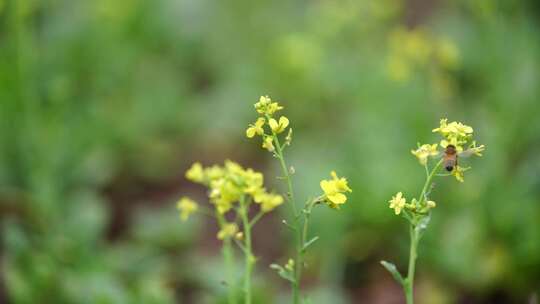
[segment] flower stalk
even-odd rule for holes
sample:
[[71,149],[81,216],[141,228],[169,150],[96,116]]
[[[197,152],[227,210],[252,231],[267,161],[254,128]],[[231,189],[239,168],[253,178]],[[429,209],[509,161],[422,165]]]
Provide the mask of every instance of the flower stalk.
[[[321,187],[324,193],[315,200],[310,200],[299,210],[295,198],[292,177],[294,172],[293,167],[289,168],[284,156],[284,148],[292,143],[292,130],[290,127],[283,143],[280,140],[278,135],[286,131],[290,123],[287,117],[281,116],[276,120],[273,115],[284,108],[266,96],[261,96],[258,103],[254,105],[256,110],[260,115],[254,123],[249,125],[246,131],[246,136],[251,139],[257,135],[262,136],[262,147],[272,153],[274,157],[278,159],[282,173],[281,179],[285,181],[287,188],[286,198],[291,206],[292,215],[289,222],[283,221],[294,233],[295,247],[294,259],[289,259],[287,263],[284,267],[277,264],[272,264],[271,268],[277,270],[279,275],[290,282],[292,293],[292,303],[299,304],[302,297],[301,292],[301,285],[302,271],[305,266],[304,259],[304,254],[308,246],[318,239],[317,236],[307,242],[308,234],[309,221],[312,209],[316,204],[324,202],[333,209],[339,209],[339,205],[344,204],[347,198],[343,193],[351,191],[345,178],[338,178],[336,173],[332,171],[332,180],[325,180],[321,181]],[[270,129],[270,132],[265,131],[265,127]]]
[[[435,202],[429,199],[433,185],[433,178],[436,176],[455,176],[460,183],[464,181],[463,171],[467,170],[458,165],[458,156],[465,157],[468,155],[474,155],[481,156],[481,152],[485,149],[483,145],[477,146],[474,140],[466,151],[463,147],[472,140],[473,129],[461,123],[455,122],[447,123],[446,119],[440,120],[440,127],[432,130],[441,134],[443,138],[439,144],[426,144],[422,145],[418,144],[418,149],[410,151],[417,157],[420,164],[424,166],[426,174],[426,180],[418,198],[414,198],[408,203],[402,192],[398,192],[389,202],[389,207],[393,209],[396,215],[402,215],[409,223],[409,235],[410,241],[408,269],[406,278],[403,278],[395,266],[391,263],[381,260],[381,264],[390,272],[397,282],[401,284],[405,295],[407,304],[414,304],[414,283],[416,263],[418,255],[418,248],[419,242],[429,223],[432,209],[436,206]],[[430,159],[437,158],[437,162],[430,172],[428,164]],[[451,173],[447,174],[437,173],[441,170],[441,166]],[[442,152],[437,149],[439,145],[444,149]],[[461,152],[456,155],[455,151]]]

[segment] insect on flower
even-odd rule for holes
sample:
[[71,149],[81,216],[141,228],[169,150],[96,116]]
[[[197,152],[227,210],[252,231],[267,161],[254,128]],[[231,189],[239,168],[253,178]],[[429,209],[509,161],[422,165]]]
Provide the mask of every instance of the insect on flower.
[[458,156],[466,158],[474,154],[477,155],[484,150],[484,146],[476,147],[474,146],[462,152],[458,152],[458,150],[453,144],[448,144],[442,154],[443,162],[443,166],[448,172],[452,172],[458,165]]

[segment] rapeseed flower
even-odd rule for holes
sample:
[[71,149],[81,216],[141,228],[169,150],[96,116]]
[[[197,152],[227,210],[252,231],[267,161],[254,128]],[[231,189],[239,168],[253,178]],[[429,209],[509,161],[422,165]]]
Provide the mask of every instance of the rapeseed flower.
[[394,209],[395,214],[398,215],[400,214],[403,208],[405,208],[406,204],[406,199],[402,196],[402,192],[398,192],[395,196],[393,196],[391,200],[388,202],[390,203],[389,208]]
[[437,149],[438,144],[431,144],[433,145],[428,144],[424,144],[419,147],[419,148],[415,150],[411,150],[411,153],[416,156],[421,164],[424,165],[427,163],[427,159],[431,156],[431,157],[439,155],[439,151]]
[[264,130],[263,127],[265,123],[265,118],[263,117],[259,117],[255,123],[250,125],[249,126],[246,131],[246,135],[248,138],[252,138],[256,135],[262,135],[264,134]]
[[345,203],[348,197],[343,193],[347,192],[351,192],[353,191],[349,188],[347,180],[344,178],[338,178],[338,177],[334,170],[330,173],[333,179],[329,180],[323,180],[320,182],[320,186],[324,193],[324,200],[331,208],[335,209],[339,209],[339,206]]
[[182,197],[177,203],[177,208],[180,212],[180,217],[182,221],[187,221],[189,217],[191,214],[196,212],[198,208],[198,204],[194,201],[191,199],[186,197]]
[[282,132],[286,129],[289,124],[289,121],[287,117],[283,116],[282,115],[279,119],[279,122],[272,118],[269,121],[269,126],[270,126],[272,131],[276,134],[278,134]]
[[223,225],[217,234],[217,238],[220,240],[225,240],[223,239],[229,238],[235,236],[238,231],[238,226],[234,223],[227,223]]

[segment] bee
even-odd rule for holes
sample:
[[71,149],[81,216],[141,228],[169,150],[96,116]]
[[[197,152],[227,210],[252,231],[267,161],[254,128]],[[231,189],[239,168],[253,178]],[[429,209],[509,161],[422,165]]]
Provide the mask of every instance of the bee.
[[443,163],[444,167],[448,172],[452,172],[454,168],[458,165],[458,154],[455,146],[453,145],[448,145],[445,149],[443,156]]
[[442,153],[443,163],[444,168],[449,172],[452,172],[458,165],[458,156],[460,157],[467,158],[474,154],[475,153],[473,149],[468,149],[464,151],[460,152],[458,152],[457,148],[453,145],[449,144]]

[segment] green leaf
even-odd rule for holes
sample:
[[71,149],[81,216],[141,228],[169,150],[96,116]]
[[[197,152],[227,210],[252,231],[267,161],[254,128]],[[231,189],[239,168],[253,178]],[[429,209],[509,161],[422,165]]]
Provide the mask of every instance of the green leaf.
[[295,281],[295,280],[291,272],[290,272],[280,265],[278,264],[272,264],[271,263],[270,268],[276,270],[279,276],[286,280],[287,280],[294,283]]
[[314,237],[310,240],[307,242],[305,242],[302,248],[302,251],[304,251],[311,245],[320,238],[318,237],[320,236],[316,236]]
[[392,275],[396,281],[402,285],[406,284],[403,278],[399,272],[394,264],[383,260],[383,261],[380,262],[382,266],[386,268]]

